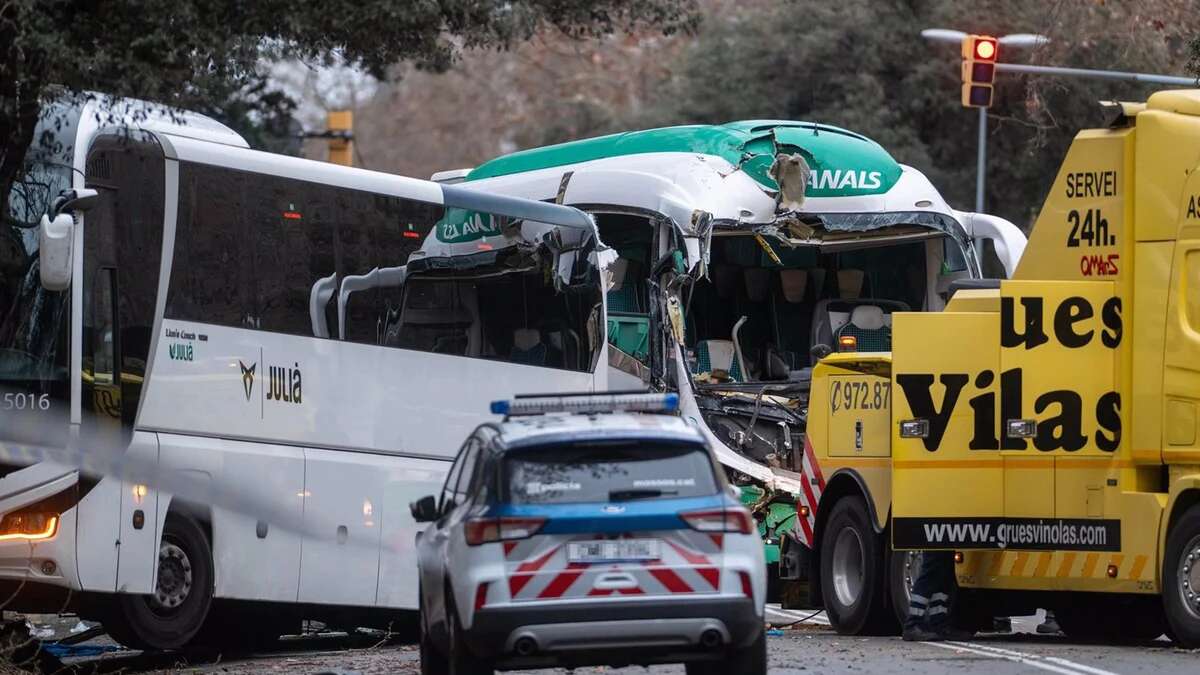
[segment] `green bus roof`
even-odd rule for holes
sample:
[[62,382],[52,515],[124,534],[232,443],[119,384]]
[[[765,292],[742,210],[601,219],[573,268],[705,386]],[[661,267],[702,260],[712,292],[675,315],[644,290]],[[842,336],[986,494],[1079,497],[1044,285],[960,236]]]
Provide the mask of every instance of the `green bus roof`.
[[901,173],[901,167],[882,146],[863,136],[837,127],[806,122],[770,120],[747,120],[718,125],[689,125],[619,133],[515,152],[486,162],[472,170],[465,180],[472,181],[613,157],[650,153],[679,152],[719,156],[739,167],[766,189],[774,191],[779,188],[768,172],[777,152],[802,153],[813,170],[807,194],[811,197],[853,196],[885,193],[894,185]]

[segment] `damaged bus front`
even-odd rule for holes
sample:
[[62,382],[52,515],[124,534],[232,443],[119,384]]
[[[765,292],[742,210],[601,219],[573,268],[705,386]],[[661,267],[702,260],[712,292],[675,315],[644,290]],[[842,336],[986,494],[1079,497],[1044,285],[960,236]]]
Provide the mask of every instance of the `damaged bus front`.
[[[523,151],[492,160],[472,170],[440,173],[434,179],[476,189],[572,205],[594,215],[601,239],[617,253],[608,270],[606,317],[610,388],[678,390],[683,414],[699,423],[759,520],[771,561],[779,562],[784,579],[799,575],[795,544],[811,542],[814,515],[796,511],[806,492],[820,492],[826,479],[804,455],[811,367],[825,354],[836,351],[888,351],[892,314],[902,311],[938,311],[943,307],[953,283],[982,277],[984,251],[997,276],[1012,270],[1026,239],[1012,223],[991,216],[953,211],[921,172],[896,162],[881,146],[858,134],[826,125],[781,121],[748,121],[715,126],[686,126],[625,133]],[[890,392],[851,392],[855,404],[866,405]],[[850,456],[863,452],[861,446],[845,449]]]

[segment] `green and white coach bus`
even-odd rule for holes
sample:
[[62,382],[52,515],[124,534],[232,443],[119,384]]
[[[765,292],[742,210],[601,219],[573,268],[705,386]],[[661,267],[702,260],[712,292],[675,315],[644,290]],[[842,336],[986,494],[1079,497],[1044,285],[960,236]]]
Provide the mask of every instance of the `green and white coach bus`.
[[991,215],[954,211],[921,172],[897,162],[883,147],[862,135],[827,125],[790,121],[743,121],[720,125],[683,126],[628,132],[516,152],[468,169],[439,172],[431,179],[469,189],[571,205],[594,216],[602,240],[619,254],[607,272],[608,383],[617,390],[643,387],[680,392],[682,413],[700,424],[731,476],[754,507],[772,560],[779,562],[782,578],[803,579],[809,570],[803,552],[819,525],[803,507],[805,487],[821,481],[804,459],[810,368],[825,350],[855,348],[862,351],[889,350],[891,314],[897,311],[937,311],[943,307],[953,281],[981,278],[984,251],[1005,272],[1012,272],[1026,242],[1016,225]]

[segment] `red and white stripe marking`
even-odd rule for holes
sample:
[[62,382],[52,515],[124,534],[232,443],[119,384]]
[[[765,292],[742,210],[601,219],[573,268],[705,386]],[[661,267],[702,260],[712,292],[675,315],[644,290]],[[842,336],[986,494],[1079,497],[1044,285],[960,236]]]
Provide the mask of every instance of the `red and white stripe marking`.
[[[810,436],[806,434],[804,444],[804,460],[802,464],[802,492],[799,496],[797,517],[800,527],[795,530],[798,534],[801,543],[810,548],[815,548],[814,539],[815,523],[818,505],[822,494],[825,488],[825,480],[818,463],[811,443]],[[808,506],[808,517],[800,517],[799,506]]]
[[[515,601],[573,598],[620,595],[660,595],[719,592],[721,574],[719,564],[710,555],[720,556],[721,538],[696,533],[688,542],[670,535],[660,536],[662,543],[662,559],[642,562],[598,563],[567,562],[567,540],[552,542],[538,536],[514,546],[505,546],[506,558],[510,564],[507,582],[510,597]],[[607,576],[625,577],[630,583],[614,586],[599,582]],[[699,550],[716,546],[716,551]],[[538,544],[551,545],[542,549]]]

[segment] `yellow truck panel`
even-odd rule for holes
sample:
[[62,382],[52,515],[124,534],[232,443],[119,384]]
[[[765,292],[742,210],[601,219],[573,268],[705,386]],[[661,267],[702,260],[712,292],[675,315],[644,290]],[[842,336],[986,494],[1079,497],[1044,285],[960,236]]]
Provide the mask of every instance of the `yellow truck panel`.
[[[877,434],[879,410],[872,410],[870,428],[853,416],[829,420],[809,436],[813,456],[828,476],[867,451],[891,464],[861,486],[877,513],[890,511],[891,546],[896,551],[954,550],[959,584],[982,598],[1026,598],[1037,607],[1057,609],[1066,632],[1092,638],[1114,634],[1102,618],[1119,614],[1130,637],[1155,638],[1165,629],[1184,646],[1200,647],[1200,170],[1200,90],[1154,94],[1145,106],[1124,106],[1126,118],[1114,128],[1080,131],[1065,158],[1013,276],[995,288],[958,291],[941,313],[894,313],[891,354],[863,355],[881,376],[881,361],[889,365],[892,384],[889,461]],[[837,369],[815,368],[810,409],[829,407],[830,381],[857,371],[852,355],[839,354]],[[909,556],[892,555],[889,580],[864,582],[864,587],[905,578]],[[838,503],[830,500],[818,503],[815,524]],[[866,434],[851,453],[846,443],[861,428]],[[904,600],[900,589],[891,589],[894,607]],[[840,541],[831,527],[823,541]],[[890,508],[875,492],[890,494]]]

